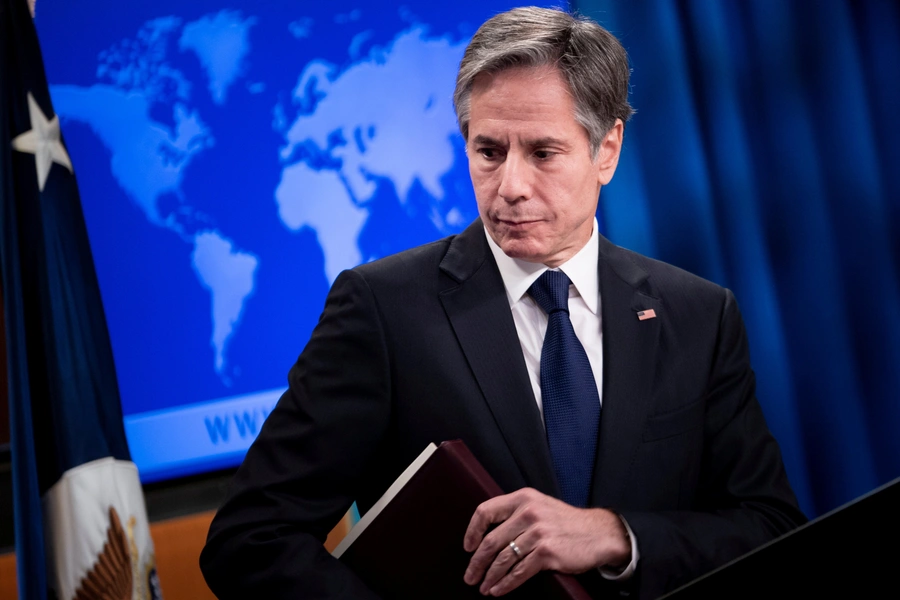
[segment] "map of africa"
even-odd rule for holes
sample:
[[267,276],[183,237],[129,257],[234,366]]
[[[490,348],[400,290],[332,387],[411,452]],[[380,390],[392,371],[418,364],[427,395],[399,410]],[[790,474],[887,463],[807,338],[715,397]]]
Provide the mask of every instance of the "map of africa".
[[157,3],[125,7],[116,15],[71,8],[48,0],[38,5],[37,19],[53,101],[78,178],[111,335],[126,415],[283,387],[286,374],[316,323],[329,285],[342,270],[459,231],[478,216],[451,99],[456,71],[466,44],[479,23],[510,4],[444,7],[374,3],[334,8],[252,3],[243,8]]

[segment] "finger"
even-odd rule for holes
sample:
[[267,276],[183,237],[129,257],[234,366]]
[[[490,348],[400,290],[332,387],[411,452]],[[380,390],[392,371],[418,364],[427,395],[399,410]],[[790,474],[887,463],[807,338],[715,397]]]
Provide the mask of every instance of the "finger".
[[502,551],[508,547],[509,541],[518,538],[523,532],[528,524],[514,516],[505,521],[484,537],[471,558],[463,580],[472,585],[482,580],[487,570]]
[[521,501],[518,492],[496,497],[484,502],[477,507],[471,518],[464,537],[464,549],[468,552],[472,552],[478,547],[490,525],[504,521],[513,513]]
[[517,563],[509,571],[499,582],[489,589],[481,592],[495,596],[500,596],[508,593],[516,589],[541,570],[540,563],[535,552],[531,552]]
[[507,545],[505,549],[501,550],[485,574],[480,590],[482,594],[487,594],[489,590],[503,578],[525,555],[525,551],[520,548],[520,554],[516,554],[511,545]]
[[[521,553],[518,557],[521,561],[526,555],[530,554],[544,541],[543,536],[546,528],[539,525],[526,525],[521,533],[514,540],[516,544],[519,548]],[[538,566],[544,567],[543,564]]]

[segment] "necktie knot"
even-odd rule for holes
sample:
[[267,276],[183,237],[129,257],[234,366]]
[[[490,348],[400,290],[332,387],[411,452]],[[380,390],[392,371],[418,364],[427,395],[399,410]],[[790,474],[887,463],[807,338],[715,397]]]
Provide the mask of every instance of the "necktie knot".
[[568,300],[570,280],[562,271],[547,270],[529,287],[529,293],[534,300],[548,315],[561,310],[568,313]]

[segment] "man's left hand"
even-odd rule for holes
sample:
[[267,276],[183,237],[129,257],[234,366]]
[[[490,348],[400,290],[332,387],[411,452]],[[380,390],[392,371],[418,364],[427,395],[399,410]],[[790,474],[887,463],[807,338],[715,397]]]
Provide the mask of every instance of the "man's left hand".
[[[580,573],[596,567],[624,567],[631,560],[631,546],[621,519],[614,513],[605,509],[585,509],[577,508],[532,489],[527,488],[483,502],[475,511],[464,536],[464,550],[474,552],[463,579],[472,586],[481,581],[480,592],[485,595],[500,596],[516,588],[541,570],[553,570],[565,573]],[[485,535],[491,524],[498,524],[497,528]],[[510,542],[514,542],[520,553],[516,554]]]

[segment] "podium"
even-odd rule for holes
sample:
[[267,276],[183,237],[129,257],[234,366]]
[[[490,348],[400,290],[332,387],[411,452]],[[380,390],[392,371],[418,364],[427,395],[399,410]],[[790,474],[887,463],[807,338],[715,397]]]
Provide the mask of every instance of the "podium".
[[712,598],[744,599],[783,598],[900,598],[900,477],[892,482],[783,536],[732,562],[664,596],[666,600],[688,600]]

